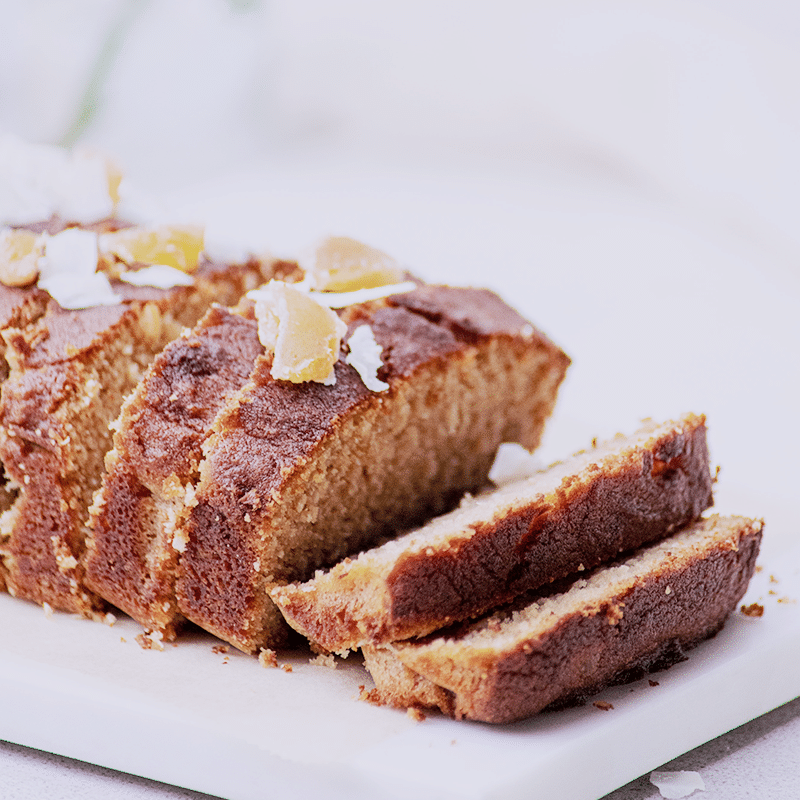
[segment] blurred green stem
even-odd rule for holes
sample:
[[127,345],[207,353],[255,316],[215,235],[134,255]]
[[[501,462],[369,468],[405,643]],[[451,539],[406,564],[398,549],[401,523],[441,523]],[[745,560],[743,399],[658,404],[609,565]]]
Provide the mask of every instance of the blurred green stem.
[[[101,104],[104,87],[115,62],[134,23],[152,0],[128,0],[121,7],[119,15],[110,28],[94,63],[75,118],[61,139],[60,144],[65,147],[72,147],[96,117]],[[246,13],[257,9],[261,4],[261,0],[227,0],[233,12]]]
[[131,28],[150,0],[128,0],[122,7],[117,18],[110,28],[94,63],[74,120],[61,139],[60,144],[65,147],[72,147],[95,118],[99,109],[105,84],[118,55]]

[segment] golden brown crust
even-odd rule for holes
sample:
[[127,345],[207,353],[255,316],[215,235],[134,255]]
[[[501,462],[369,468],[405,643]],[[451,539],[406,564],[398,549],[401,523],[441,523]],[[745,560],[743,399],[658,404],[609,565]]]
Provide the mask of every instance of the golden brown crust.
[[[446,509],[460,494],[483,485],[499,442],[513,439],[535,448],[568,363],[567,357],[513,312],[497,314],[502,302],[485,291],[424,287],[427,304],[443,299],[437,321],[390,300],[353,315],[350,327],[368,321],[383,352],[384,365],[377,376],[391,385],[387,393],[371,393],[342,357],[336,366],[337,385],[295,384],[271,379],[269,358],[259,360],[250,382],[216,419],[185,537],[188,543],[179,565],[178,599],[183,615],[246,651],[277,644],[286,629],[265,591],[272,583],[308,576],[315,568],[372,543],[381,536]],[[454,297],[484,329],[466,331],[447,316],[448,303]]]
[[[385,703],[400,706],[433,706],[452,716],[501,724],[524,718],[552,705],[580,701],[608,684],[639,676],[649,669],[662,668],[683,657],[683,652],[716,633],[741,599],[754,570],[764,524],[753,519],[713,517],[696,523],[680,535],[641,552],[624,577],[611,580],[599,599],[594,594],[580,595],[587,588],[577,585],[562,596],[540,601],[541,615],[534,604],[524,621],[507,624],[507,614],[426,641],[365,649],[366,661]],[[603,587],[611,571],[600,568],[588,584]]]
[[479,501],[404,537],[405,547],[398,542],[339,565],[306,583],[275,588],[271,594],[291,626],[325,649],[337,652],[361,646],[421,636],[460,620],[472,618],[521,594],[582,569],[590,569],[625,552],[660,538],[697,517],[712,504],[712,483],[703,417],[690,414],[675,422],[647,426],[632,437],[613,439],[594,457],[578,454],[565,475],[565,465],[558,465],[540,476],[482,496]]

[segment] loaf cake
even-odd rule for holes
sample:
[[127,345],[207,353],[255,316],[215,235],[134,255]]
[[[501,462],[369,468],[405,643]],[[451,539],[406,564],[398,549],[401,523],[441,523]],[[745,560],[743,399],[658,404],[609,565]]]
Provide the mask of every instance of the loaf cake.
[[522,719],[551,706],[580,702],[609,684],[633,679],[681,660],[685,651],[718,632],[743,595],[754,570],[763,524],[752,519],[712,517],[695,523],[679,533],[616,564],[600,568],[586,579],[579,579],[563,593],[538,598],[527,605],[498,612],[479,621],[418,641],[364,647],[365,662],[377,685],[371,699],[397,707],[436,708],[453,717],[501,724]]
[[[335,385],[275,379],[271,352],[258,358],[248,383],[226,403],[212,424],[188,521],[175,535],[184,548],[178,561],[177,600],[181,615],[248,653],[283,643],[288,628],[267,594],[274,585],[309,577],[318,569],[453,506],[463,493],[483,486],[499,443],[514,440],[532,449],[537,445],[569,361],[562,351],[492,293],[484,290],[418,285],[415,290],[343,309],[340,316],[348,330],[333,368]],[[372,391],[347,359],[350,336],[367,325],[383,355],[377,375],[386,391]]]
[[530,477],[467,500],[457,509],[402,537],[343,562],[307,582],[277,587],[270,594],[291,626],[324,649],[334,652],[425,635],[453,622],[474,617],[525,592],[579,570],[590,569],[625,552],[662,537],[700,516],[712,503],[712,483],[703,417],[689,414],[675,422],[647,424],[630,437],[618,437]]

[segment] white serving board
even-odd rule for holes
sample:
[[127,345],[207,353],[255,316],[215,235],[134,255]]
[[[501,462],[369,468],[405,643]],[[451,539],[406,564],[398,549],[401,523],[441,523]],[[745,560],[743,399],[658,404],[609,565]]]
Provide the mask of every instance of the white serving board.
[[[659,686],[651,686],[648,679],[598,695],[615,706],[607,712],[589,705],[506,726],[457,723],[432,714],[421,724],[394,710],[373,707],[356,699],[361,684],[372,685],[359,663],[340,662],[336,670],[309,663],[309,654],[281,654],[293,671],[261,668],[256,660],[232,650],[215,654],[216,640],[199,632],[162,652],[141,649],[134,639],[140,628],[125,617],[111,627],[62,614],[47,617],[39,607],[0,595],[0,684],[3,688],[0,739],[235,800],[257,800],[266,796],[310,796],[316,790],[331,798],[498,798],[534,800],[560,797],[593,800],[684,752],[800,695],[800,549],[773,548],[762,560],[745,602],[762,602],[765,615],[756,619],[736,613],[717,637],[696,649],[687,661],[654,676]],[[772,531],[776,541],[786,542],[785,531]]]

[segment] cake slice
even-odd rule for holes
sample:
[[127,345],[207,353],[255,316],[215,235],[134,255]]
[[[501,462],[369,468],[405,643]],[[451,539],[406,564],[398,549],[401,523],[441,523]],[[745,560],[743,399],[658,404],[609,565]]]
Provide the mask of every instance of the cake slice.
[[263,351],[250,303],[239,314],[215,305],[193,329],[166,346],[124,405],[115,426],[114,447],[106,457],[106,474],[91,510],[91,533],[87,542],[86,583],[90,588],[148,628],[160,631],[168,639],[174,638],[178,616],[174,588],[178,558],[186,543],[176,536],[190,509],[203,446],[217,412],[231,394],[240,389],[250,376],[255,360]]
[[[569,361],[562,351],[492,293],[485,290],[422,286],[379,302],[349,307],[341,313],[349,329],[335,368],[335,385],[274,379],[271,354],[259,358],[248,383],[219,412],[206,443],[192,510],[179,538],[187,544],[179,559],[176,592],[181,614],[248,653],[283,643],[288,628],[267,593],[274,585],[310,577],[315,570],[453,506],[463,493],[483,486],[500,442],[513,440],[533,449],[538,443]],[[389,386],[383,391],[371,391],[346,359],[349,336],[367,324],[382,352],[378,377]]]
[[28,325],[3,331],[9,368],[0,404],[0,454],[12,500],[0,519],[0,549],[8,592],[58,609],[92,616],[104,607],[100,599],[85,586],[81,561],[85,544],[88,509],[103,474],[103,459],[111,444],[109,425],[117,416],[124,397],[134,388],[152,358],[185,327],[193,325],[213,301],[230,304],[270,275],[273,266],[254,260],[244,264],[218,264],[202,258],[186,284],[164,289],[112,280],[111,286],[121,302],[67,311],[51,298],[44,313]]
[[[0,385],[9,375],[6,342],[1,333],[5,331],[25,329],[45,314],[51,299],[49,293],[32,283],[26,281],[19,268],[14,266],[11,257],[18,254],[13,237],[21,231],[33,237],[43,233],[55,234],[66,229],[66,223],[57,216],[44,221],[13,228],[1,227],[4,220],[0,220]],[[9,509],[16,496],[16,489],[10,485],[3,466],[0,461],[0,514]],[[85,227],[100,233],[114,230],[125,224],[118,220],[106,219]],[[2,534],[0,534],[0,591],[5,587],[5,568],[2,557]],[[35,253],[26,258],[28,271],[35,266]],[[0,181],[8,176],[0,175]],[[4,145],[0,141],[0,152]],[[12,285],[5,285],[7,280]]]
[[[6,220],[0,218],[0,385],[6,380],[9,374],[6,342],[2,335],[5,331],[24,330],[45,314],[51,299],[49,293],[26,280],[18,267],[13,264],[13,256],[19,256],[14,238],[20,228],[1,227]],[[0,460],[0,514],[8,510],[17,496],[17,489],[6,474],[4,466]],[[44,232],[55,234],[67,227],[63,221],[55,217],[42,222],[30,224],[21,229],[32,237]],[[7,590],[6,581],[7,569],[3,555],[3,535],[0,529],[0,591]],[[122,223],[112,220],[105,220],[93,226],[98,232],[112,230]],[[28,272],[35,263],[35,253],[26,259]],[[0,175],[0,179],[6,179],[6,175]],[[4,145],[0,141],[0,152]]]
[[580,702],[610,684],[636,679],[649,671],[665,668],[684,658],[685,651],[717,633],[744,594],[755,567],[764,523],[739,517],[714,517],[696,522],[683,531],[616,564],[602,568],[564,591],[421,641],[364,647],[365,662],[377,685],[370,699],[397,707],[436,708],[455,718],[504,723],[522,719],[550,706]]
[[619,553],[663,537],[697,517],[712,504],[712,486],[704,417],[689,414],[674,422],[648,423],[632,436],[615,438],[530,477],[466,500],[459,508],[395,540],[343,562],[307,582],[274,588],[270,595],[292,627],[323,648],[334,652],[425,635],[456,621],[472,618],[542,585],[615,558]]

